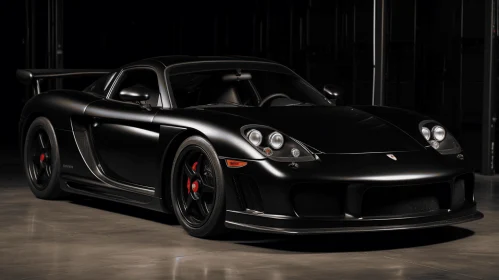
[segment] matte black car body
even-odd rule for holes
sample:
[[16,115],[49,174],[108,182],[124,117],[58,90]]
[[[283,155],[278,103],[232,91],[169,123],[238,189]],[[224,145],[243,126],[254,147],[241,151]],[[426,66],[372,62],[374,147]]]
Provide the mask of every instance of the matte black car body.
[[[479,219],[483,216],[476,208],[474,197],[474,175],[462,153],[443,155],[434,150],[421,135],[418,125],[429,118],[408,111],[385,107],[357,106],[249,108],[241,107],[224,107],[185,109],[178,109],[169,83],[169,75],[178,71],[198,70],[208,66],[212,69],[245,68],[297,75],[285,67],[270,61],[233,57],[199,57],[180,56],[148,59],[131,64],[115,71],[113,80],[118,79],[122,70],[137,67],[151,68],[158,74],[163,108],[147,110],[138,105],[114,100],[82,91],[56,90],[37,95],[27,102],[22,113],[19,130],[21,144],[31,122],[37,117],[43,116],[49,119],[55,129],[59,145],[61,164],[61,188],[67,192],[107,199],[167,213],[172,211],[169,191],[173,157],[182,141],[193,135],[202,136],[212,144],[219,156],[226,183],[226,226],[230,228],[296,234],[403,229],[441,226]],[[306,144],[314,154],[315,160],[304,162],[282,162],[269,159],[241,136],[241,128],[248,125],[260,125],[276,129]],[[411,196],[422,192],[438,197],[440,208],[412,213],[405,208],[404,203],[411,204]],[[236,159],[249,163],[243,168],[228,168],[225,159]],[[390,204],[392,208],[377,212],[376,202]],[[464,184],[464,193],[457,194],[455,184]],[[464,197],[465,203],[457,205],[454,201],[457,195]],[[395,156],[397,160],[389,159],[388,154]]]

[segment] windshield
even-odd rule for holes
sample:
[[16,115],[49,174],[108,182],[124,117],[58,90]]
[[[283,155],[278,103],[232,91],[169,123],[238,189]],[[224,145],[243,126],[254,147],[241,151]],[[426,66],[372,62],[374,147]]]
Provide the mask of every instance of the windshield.
[[282,106],[310,106],[321,105],[319,106],[331,105],[323,95],[305,81],[299,77],[286,74],[270,72],[249,70],[228,70],[226,71],[207,71],[184,74],[178,74],[170,77],[170,82],[175,100],[178,108],[182,108],[204,106],[241,106],[250,107],[263,106],[267,107]]

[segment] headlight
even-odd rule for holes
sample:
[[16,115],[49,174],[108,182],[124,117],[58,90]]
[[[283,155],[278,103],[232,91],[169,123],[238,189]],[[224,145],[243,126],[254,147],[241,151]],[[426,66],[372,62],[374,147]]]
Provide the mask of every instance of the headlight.
[[446,132],[444,128],[440,126],[434,126],[432,130],[432,134],[435,140],[436,140],[440,142],[444,140],[446,135]]
[[431,133],[429,129],[427,127],[423,127],[421,131],[422,134],[427,141],[429,141],[431,137]]
[[258,146],[262,143],[263,137],[261,132],[255,129],[250,129],[252,130],[248,131],[247,136],[248,139],[253,145]]
[[277,150],[281,148],[284,144],[284,138],[282,134],[278,132],[274,132],[270,134],[268,140],[269,138],[269,144],[272,148]]
[[430,140],[429,143],[435,150],[438,150],[440,146],[439,142],[435,140]]
[[445,155],[461,153],[462,149],[457,141],[451,134],[447,132],[443,126],[434,121],[428,120],[420,123],[420,132],[424,138],[432,148],[436,150],[440,153]]
[[241,132],[242,136],[256,148],[260,153],[272,160],[284,162],[295,162],[314,161],[316,159],[312,152],[302,143],[295,139],[275,130],[272,128],[260,125],[248,125],[241,128]]

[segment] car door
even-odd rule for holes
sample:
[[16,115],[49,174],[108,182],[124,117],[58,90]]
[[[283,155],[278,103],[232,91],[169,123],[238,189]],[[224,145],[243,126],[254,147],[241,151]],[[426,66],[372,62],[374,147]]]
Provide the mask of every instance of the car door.
[[[89,131],[90,145],[98,168],[104,178],[134,188],[143,188],[153,190],[159,184],[159,165],[158,158],[159,132],[159,125],[152,123],[154,116],[162,107],[161,88],[159,84],[159,73],[152,68],[142,67],[132,67],[122,71],[117,78],[107,98],[90,104],[85,111],[85,116],[89,122]],[[149,88],[151,93],[147,101],[138,103],[121,101],[119,92],[136,85]]]

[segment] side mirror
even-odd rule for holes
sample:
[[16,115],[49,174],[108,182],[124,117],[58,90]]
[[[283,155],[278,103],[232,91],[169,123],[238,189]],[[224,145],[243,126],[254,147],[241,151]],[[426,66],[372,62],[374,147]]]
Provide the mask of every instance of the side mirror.
[[343,90],[339,87],[334,85],[329,84],[324,86],[323,91],[324,96],[328,99],[329,99],[335,106],[337,102],[343,94]]
[[147,88],[143,86],[137,85],[121,90],[119,94],[120,99],[124,101],[135,102],[144,101],[148,100],[150,96],[149,93],[150,89]]

